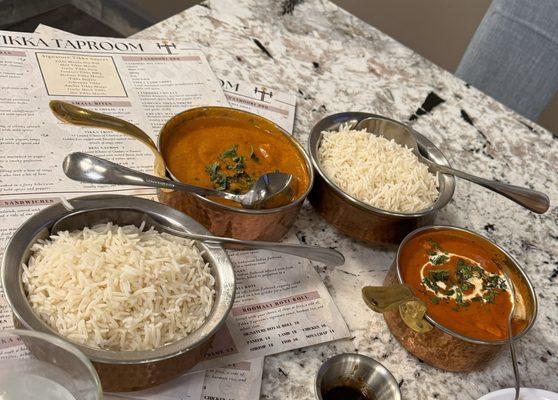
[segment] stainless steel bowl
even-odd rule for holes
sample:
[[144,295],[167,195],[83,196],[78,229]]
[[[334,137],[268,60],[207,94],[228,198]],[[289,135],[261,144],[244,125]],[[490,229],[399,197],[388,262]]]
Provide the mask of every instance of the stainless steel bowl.
[[[162,383],[182,374],[200,361],[211,343],[211,338],[223,324],[233,303],[235,291],[235,277],[231,262],[221,246],[198,243],[199,248],[204,251],[204,257],[209,264],[215,280],[215,301],[212,311],[202,326],[183,339],[153,350],[141,351],[125,351],[121,352],[97,349],[74,343],[93,363],[99,375],[105,391],[128,391],[142,389]],[[1,276],[6,298],[14,314],[14,323],[20,327],[54,335],[65,339],[46,324],[34,313],[26,297],[21,279],[21,264],[27,262],[31,253],[30,248],[37,240],[47,238],[54,223],[69,212],[62,204],[56,204],[42,210],[30,218],[15,232],[8,245],[3,259]],[[71,200],[71,204],[77,209],[90,209],[106,211],[104,218],[99,219],[98,223],[112,222],[121,225],[139,223],[122,217],[120,211],[128,209],[139,210],[177,229],[184,229],[190,232],[208,234],[207,230],[189,217],[169,206],[145,199],[128,196],[104,195],[95,195]],[[74,227],[81,230],[83,225]]]
[[347,194],[331,181],[322,169],[319,161],[318,152],[322,137],[322,132],[338,130],[340,125],[353,120],[360,120],[371,117],[376,119],[375,131],[380,132],[387,130],[411,130],[417,139],[419,149],[424,156],[438,164],[450,165],[441,151],[428,139],[411,128],[397,121],[377,115],[360,112],[346,112],[329,116],[319,121],[312,129],[308,143],[308,148],[313,167],[317,171],[314,185],[309,196],[309,200],[318,213],[330,224],[349,236],[370,244],[397,244],[410,232],[419,227],[433,223],[438,211],[450,201],[453,195],[455,187],[455,181],[454,176],[439,174],[439,198],[428,208],[417,212],[409,213],[387,211],[373,207]]
[[365,393],[370,394],[370,398],[374,400],[401,400],[401,395],[397,381],[393,376],[382,364],[375,360],[360,354],[355,354],[347,353],[334,356],[322,364],[316,376],[315,385],[315,394],[317,400],[323,400],[323,396],[330,390],[339,386],[349,386]]

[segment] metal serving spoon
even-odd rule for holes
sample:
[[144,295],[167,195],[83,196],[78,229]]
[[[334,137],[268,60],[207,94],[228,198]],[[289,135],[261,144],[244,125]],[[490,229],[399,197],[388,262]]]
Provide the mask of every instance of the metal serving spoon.
[[164,177],[166,174],[166,167],[164,159],[153,140],[142,130],[138,127],[124,120],[118,118],[79,107],[69,103],[57,100],[52,100],[49,104],[51,110],[56,117],[62,121],[68,123],[75,125],[102,128],[120,132],[136,139],[147,145],[155,157],[154,169],[157,176]]
[[267,204],[272,204],[276,207],[290,202],[293,194],[292,181],[292,175],[284,173],[268,173],[260,176],[252,188],[244,194],[237,194],[199,187],[162,178],[137,171],[89,154],[78,152],[67,155],[63,162],[63,170],[67,177],[77,181],[90,183],[143,186],[166,189],[172,189],[181,191],[192,192],[205,196],[215,196],[239,203],[245,208],[255,209],[262,208]]
[[520,380],[519,369],[515,349],[513,336],[512,321],[515,310],[516,298],[515,289],[507,273],[504,272],[504,276],[509,287],[512,300],[512,307],[509,314],[508,319],[508,338],[512,361],[514,376],[514,381],[515,395],[514,400],[518,400],[520,393]]
[[[175,236],[215,244],[222,245],[226,248],[233,249],[263,249],[292,255],[304,258],[334,266],[343,265],[345,261],[344,256],[339,252],[332,249],[312,246],[283,243],[259,241],[242,240],[225,237],[191,233],[166,226],[164,223],[141,211],[133,209],[123,209],[118,211],[122,220],[130,221],[134,221],[133,224],[139,227],[144,222],[146,230],[152,227],[159,232],[165,232]],[[97,209],[79,210],[79,209],[64,216],[54,223],[51,229],[51,234],[55,234],[61,231],[74,231],[76,226],[87,226],[91,227],[106,222],[110,222],[106,218],[106,210],[102,209]]]
[[[507,184],[482,178],[442,165],[436,163],[426,158],[420,153],[416,139],[410,130],[387,130],[380,133],[376,132],[374,128],[370,126],[373,121],[375,122],[375,118],[366,118],[355,123],[352,129],[365,129],[369,132],[375,135],[384,137],[389,140],[393,139],[397,144],[410,148],[422,163],[426,164],[431,172],[438,172],[453,175],[467,180],[480,185],[504,196],[530,210],[540,214],[545,213],[549,207],[549,199],[547,195],[541,192],[517,186]],[[350,124],[355,122],[355,120],[350,120]]]

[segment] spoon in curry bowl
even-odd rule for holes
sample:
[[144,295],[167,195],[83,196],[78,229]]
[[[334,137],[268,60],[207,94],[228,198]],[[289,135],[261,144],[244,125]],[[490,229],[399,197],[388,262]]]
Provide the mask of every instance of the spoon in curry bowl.
[[549,199],[547,195],[541,192],[492,180],[485,179],[447,166],[438,164],[428,159],[421,154],[415,137],[410,129],[385,129],[380,125],[378,125],[378,119],[373,117],[363,119],[357,122],[354,120],[348,121],[352,129],[363,129],[375,135],[380,136],[393,141],[398,144],[410,148],[418,158],[420,162],[428,166],[429,170],[434,173],[450,174],[477,184],[504,196],[522,206],[534,212],[541,214],[546,212],[549,207]]
[[89,183],[142,186],[191,192],[206,196],[214,196],[236,202],[249,209],[256,209],[265,208],[267,204],[276,207],[289,203],[292,199],[293,193],[293,175],[284,173],[268,173],[259,177],[252,188],[244,194],[237,194],[195,186],[162,178],[137,171],[95,156],[79,152],[75,152],[66,156],[63,162],[63,170],[67,177],[77,181]]
[[508,319],[508,339],[510,350],[512,362],[513,371],[514,375],[514,385],[515,395],[514,400],[518,400],[520,393],[520,379],[518,363],[514,345],[513,328],[512,322],[515,311],[517,298],[513,284],[508,274],[504,272],[504,276],[507,284],[510,290],[510,294],[512,302],[512,307],[509,314]]

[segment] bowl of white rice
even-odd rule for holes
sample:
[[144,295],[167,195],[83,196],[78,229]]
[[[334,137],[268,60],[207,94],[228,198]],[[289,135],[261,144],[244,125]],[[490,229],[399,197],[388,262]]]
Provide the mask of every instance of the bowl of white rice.
[[[316,179],[309,197],[311,204],[326,221],[347,235],[366,243],[388,245],[397,244],[410,232],[419,227],[433,223],[439,210],[450,201],[454,193],[455,183],[453,176],[432,173],[425,164],[421,163],[411,150],[381,136],[382,132],[402,130],[412,131],[417,141],[421,154],[438,164],[449,165],[441,151],[428,139],[404,124],[388,118],[372,114],[359,112],[348,112],[331,115],[321,120],[312,128],[308,143],[310,156],[316,173]],[[370,127],[376,134],[363,130],[354,129],[355,122],[367,118],[373,118]]]
[[235,280],[232,265],[226,253],[220,246],[200,243],[160,232],[138,220],[138,211],[171,228],[205,234],[210,233],[188,216],[164,204],[131,196],[97,195],[71,200],[71,205],[85,213],[67,231],[51,232],[51,228],[56,221],[71,212],[61,203],[45,208],[27,220],[16,232],[7,246],[2,265],[2,283],[6,298],[14,313],[14,324],[19,327],[56,335],[76,345],[95,365],[105,391],[128,391],[144,389],[162,383],[182,374],[202,360],[211,343],[211,338],[223,324],[234,300]]

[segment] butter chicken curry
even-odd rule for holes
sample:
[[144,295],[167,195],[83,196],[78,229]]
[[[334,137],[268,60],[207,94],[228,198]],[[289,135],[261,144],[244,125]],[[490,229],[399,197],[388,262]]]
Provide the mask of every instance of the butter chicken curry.
[[[309,184],[309,175],[305,159],[291,138],[277,130],[270,130],[253,123],[251,119],[240,119],[214,117],[193,119],[175,128],[179,131],[173,133],[163,151],[163,155],[172,174],[182,182],[198,186],[239,194],[247,192],[261,175],[271,172],[280,172],[293,174],[294,200],[303,195]],[[218,198],[211,198],[217,202],[236,207],[241,207],[238,203]]]
[[[501,263],[494,252],[487,243],[464,237],[449,231],[428,231],[413,238],[403,247],[399,258],[402,278],[413,290],[416,296],[426,303],[428,315],[444,327],[469,338],[488,341],[505,340],[508,336],[508,317],[512,307],[512,298],[504,275],[500,267]],[[515,335],[522,331],[527,325],[522,293],[514,284],[516,293],[516,310],[511,324]]]

